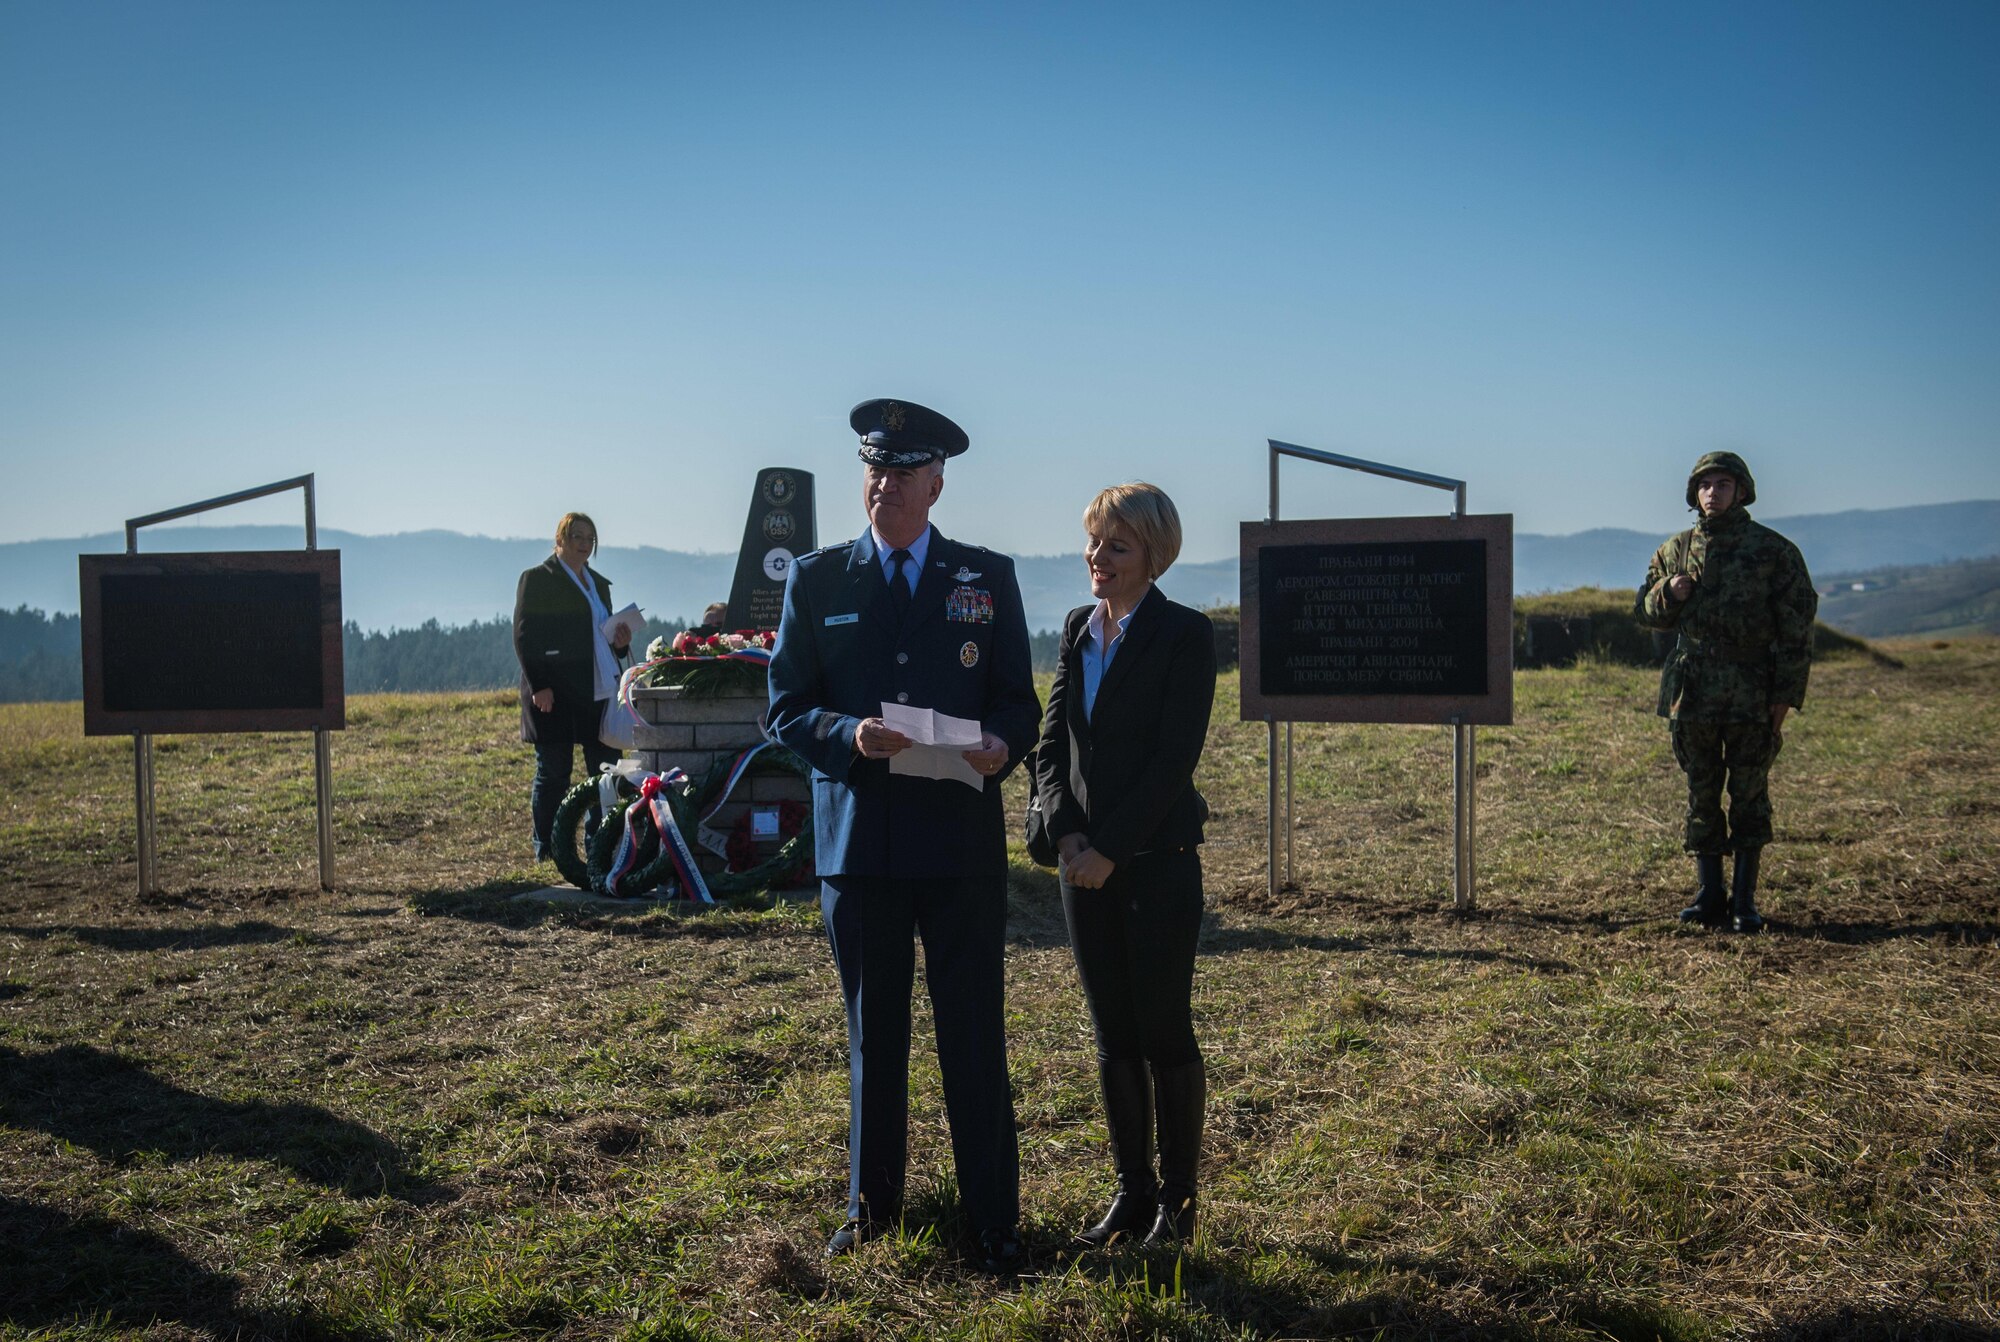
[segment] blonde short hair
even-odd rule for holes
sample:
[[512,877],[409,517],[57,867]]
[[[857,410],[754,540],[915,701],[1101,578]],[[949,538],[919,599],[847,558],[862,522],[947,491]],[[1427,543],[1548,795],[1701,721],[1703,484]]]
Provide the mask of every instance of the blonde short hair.
[[590,528],[593,536],[592,555],[597,547],[598,529],[593,520],[586,514],[572,511],[564,514],[556,527],[555,538],[557,545],[566,544],[573,528],[580,523]]
[[1167,494],[1156,486],[1145,482],[1131,482],[1110,487],[1099,492],[1085,509],[1082,520],[1087,532],[1104,532],[1113,523],[1125,525],[1144,548],[1150,577],[1157,580],[1178,557],[1182,542],[1182,526],[1176,507]]

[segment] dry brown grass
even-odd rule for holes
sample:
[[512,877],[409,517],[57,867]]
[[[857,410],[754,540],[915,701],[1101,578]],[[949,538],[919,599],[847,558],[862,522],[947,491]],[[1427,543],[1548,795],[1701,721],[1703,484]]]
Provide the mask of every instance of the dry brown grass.
[[1061,1246],[1107,1194],[1086,1024],[1048,878],[1015,868],[1009,1006],[1033,1274],[997,1283],[968,1272],[959,1243],[934,1063],[919,1041],[907,1232],[830,1266],[816,1257],[843,1193],[844,1052],[826,952],[810,908],[616,916],[507,902],[539,877],[524,853],[527,752],[513,739],[510,695],[358,699],[335,754],[342,889],[315,893],[309,744],[302,737],[176,738],[159,757],[165,899],[134,899],[128,744],[81,739],[73,706],[0,708],[0,1233],[14,1259],[0,1278],[0,1335],[643,1337],[1989,1336],[2000,1323],[2000,998],[1995,976],[2000,917],[2000,645],[1900,646],[1901,669],[1859,659],[1822,666],[1777,772],[1779,843],[1768,858],[1767,936],[1718,937],[1672,923],[1689,883],[1677,840],[1679,788],[1644,673],[1605,665],[1521,675],[1517,724],[1481,732],[1481,911],[1449,912],[1449,746],[1442,728],[1299,728],[1299,887],[1270,900],[1263,879],[1263,728],[1237,723],[1228,681],[1201,780],[1216,808],[1197,1010],[1213,1073],[1204,1235],[1184,1259],[1126,1254],[1073,1263]]

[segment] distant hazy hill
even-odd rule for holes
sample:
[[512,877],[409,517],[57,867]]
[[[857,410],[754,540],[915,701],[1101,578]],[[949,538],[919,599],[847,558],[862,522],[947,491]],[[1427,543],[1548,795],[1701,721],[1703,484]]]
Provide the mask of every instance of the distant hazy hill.
[[1838,575],[1821,582],[1820,618],[1824,622],[1865,638],[2000,632],[2000,559],[1988,558],[1921,567],[1898,567]]
[[[432,618],[447,626],[487,620],[510,611],[518,572],[548,554],[546,540],[488,538],[438,530],[373,537],[322,529],[321,544],[342,550],[345,617],[367,630],[415,627]],[[2000,555],[2000,500],[1768,519],[1799,544],[1815,574],[1851,573]],[[1516,590],[1524,593],[1587,586],[1632,586],[1662,536],[1629,530],[1597,529],[1564,536],[1520,534],[1516,537]],[[693,621],[707,602],[727,598],[734,555],[685,553],[648,547],[606,547],[597,566],[613,580],[618,602],[637,601],[653,619]],[[77,539],[0,544],[0,610],[26,606],[53,613],[77,610],[77,554],[123,551],[122,532]],[[1031,629],[1056,629],[1065,611],[1088,598],[1081,557],[1072,555],[1019,557],[1016,561]],[[302,529],[284,526],[155,528],[141,542],[146,550],[298,548]],[[1178,600],[1195,606],[1235,601],[1238,594],[1238,563],[1227,559],[1177,565],[1162,585]]]

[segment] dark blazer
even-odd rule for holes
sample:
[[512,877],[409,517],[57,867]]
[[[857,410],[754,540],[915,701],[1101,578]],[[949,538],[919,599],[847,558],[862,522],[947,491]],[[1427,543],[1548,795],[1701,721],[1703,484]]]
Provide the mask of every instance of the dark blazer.
[[[515,602],[513,640],[522,673],[520,683],[522,740],[532,742],[535,738],[530,696],[541,689],[553,688],[558,706],[573,708],[595,701],[594,624],[589,602],[553,552],[545,562],[520,574]],[[590,568],[585,569],[607,611],[612,609],[609,580]]]
[[926,563],[905,619],[898,625],[871,530],[849,545],[829,547],[799,558],[790,572],[770,675],[769,734],[812,765],[817,870],[822,875],[933,877],[994,873],[1004,866],[1006,837],[1000,790],[1006,769],[976,790],[956,781],[890,775],[888,761],[863,759],[854,748],[854,733],[861,718],[881,715],[884,701],[910,704],[977,721],[1009,746],[1009,770],[1030,752],[1039,716],[1026,623],[1012,561],[1002,554],[949,540],[932,529]]
[[1087,720],[1083,710],[1083,672],[1080,647],[1094,604],[1076,608],[1065,618],[1054,681],[1037,753],[1036,781],[1052,841],[1081,832],[1093,848],[1119,866],[1138,853],[1200,845],[1208,807],[1192,782],[1210,719],[1216,673],[1213,630],[1205,614],[1170,601],[1154,586],[1140,602],[1097,692],[1094,712]]

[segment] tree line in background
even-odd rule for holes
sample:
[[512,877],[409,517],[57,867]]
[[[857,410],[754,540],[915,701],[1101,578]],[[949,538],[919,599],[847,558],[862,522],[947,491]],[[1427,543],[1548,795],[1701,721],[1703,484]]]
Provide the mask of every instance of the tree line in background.
[[[366,632],[350,621],[343,629],[345,684],[348,694],[500,689],[517,685],[519,670],[513,649],[511,618],[500,617],[467,625],[443,626],[433,619],[416,628]],[[11,611],[0,610],[0,703],[80,700],[82,687],[80,617],[71,613],[52,615],[24,606]],[[1053,669],[1058,635],[1054,630],[1031,636],[1037,670]],[[634,639],[635,655],[641,655],[652,638],[679,633],[685,626],[679,620],[649,623]]]

